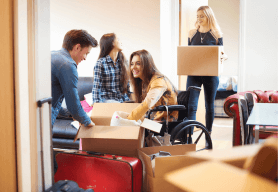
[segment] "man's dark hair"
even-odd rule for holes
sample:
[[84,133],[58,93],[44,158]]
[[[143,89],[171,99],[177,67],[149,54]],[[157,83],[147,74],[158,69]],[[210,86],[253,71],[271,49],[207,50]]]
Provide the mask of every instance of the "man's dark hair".
[[67,32],[64,38],[62,47],[70,51],[72,50],[74,45],[79,44],[81,45],[81,48],[92,46],[92,47],[96,47],[98,44],[97,40],[93,37],[85,30],[78,30],[74,29]]

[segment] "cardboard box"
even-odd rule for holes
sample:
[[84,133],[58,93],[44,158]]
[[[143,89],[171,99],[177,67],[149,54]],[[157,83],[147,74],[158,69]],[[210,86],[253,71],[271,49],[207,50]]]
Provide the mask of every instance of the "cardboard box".
[[256,191],[260,192],[262,191],[277,192],[278,189],[276,184],[256,175],[252,174],[247,171],[243,169],[238,168],[234,166],[214,161],[208,161],[202,163],[196,164],[189,167],[182,168],[166,174],[165,176],[165,180],[179,189],[179,191],[210,192],[221,191],[237,192]]
[[200,153],[188,152],[184,157],[190,157],[190,161],[198,160],[207,160],[200,163],[189,166],[186,164],[184,167],[168,173],[165,175],[165,179],[168,183],[173,185],[178,188],[178,191],[254,191],[278,191],[278,186],[275,180],[277,176],[277,162],[278,140],[274,138],[270,138],[263,143],[237,147],[231,149],[207,151],[203,151]]
[[110,126],[111,118],[115,111],[123,111],[129,113],[140,104],[136,103],[95,103],[93,107],[91,118],[96,125],[92,128],[88,128],[83,126],[80,127],[76,135],[75,140],[82,137],[82,150],[99,152],[104,153],[134,157],[138,157],[137,149],[142,148],[144,143],[144,128],[146,128],[156,132],[160,132],[162,124],[146,119],[142,122],[141,126]]
[[[196,147],[195,143],[190,145],[179,145],[167,146],[153,147],[149,147],[138,149],[139,158],[140,158],[143,164],[143,171],[144,169],[143,178],[143,191],[151,192],[172,191],[179,191],[179,189],[171,184],[165,181],[165,176],[167,173],[185,166],[189,166],[206,160],[201,159],[196,161],[196,158],[187,157],[184,155],[191,151],[196,151]],[[160,151],[165,151],[169,152],[172,156],[162,157],[156,157],[152,162],[149,155],[154,154]]]
[[190,152],[185,155],[191,158],[195,158],[198,160],[202,159],[206,161],[219,161],[241,168],[243,168],[245,163],[248,158],[255,156],[262,146],[261,144],[255,144],[251,145],[239,146],[227,149],[210,150],[206,150],[199,152]]
[[265,178],[271,181],[276,182],[276,181],[278,174],[278,138],[271,137],[267,139],[259,150],[254,156],[250,157],[246,160],[243,168],[246,169],[252,173]]
[[[252,145],[231,148],[231,149],[212,150],[207,150],[196,152],[196,145],[177,145],[171,146],[153,147],[143,148],[138,150],[139,157],[143,163],[144,172],[144,180],[143,185],[144,191],[150,192],[169,191],[184,191],[172,183],[166,182],[165,177],[170,172],[184,168],[194,166],[194,165],[206,162],[217,161],[220,163],[225,163],[237,167],[242,168],[246,160],[251,157],[255,155],[261,148],[261,144],[256,144]],[[159,157],[152,161],[149,155],[159,152],[160,151],[165,151],[170,152],[173,156],[165,157]]]
[[221,71],[221,62],[220,60],[221,50],[220,46],[178,46],[177,51],[177,64],[178,62],[177,71],[177,75],[184,75],[205,76],[219,76]]

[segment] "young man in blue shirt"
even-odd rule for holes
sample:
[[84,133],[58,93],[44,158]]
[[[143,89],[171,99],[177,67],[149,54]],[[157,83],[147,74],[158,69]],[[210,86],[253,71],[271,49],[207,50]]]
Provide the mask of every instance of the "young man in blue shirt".
[[66,102],[67,108],[70,113],[74,119],[85,125],[90,127],[95,125],[90,118],[83,109],[80,102],[77,89],[78,77],[77,66],[81,61],[86,60],[87,55],[89,54],[92,48],[97,46],[98,44],[97,40],[93,37],[85,30],[72,30],[67,32],[64,38],[63,45],[61,50],[51,52],[51,71],[52,93],[52,125],[53,125],[59,113],[63,111],[61,105],[64,98]]
[[[52,113],[51,117],[52,125],[53,126],[58,115],[58,114],[63,112],[63,108],[61,106],[63,99],[65,98],[68,110],[74,119],[78,121],[88,127],[91,127],[95,125],[90,118],[82,108],[78,94],[77,86],[78,82],[78,77],[77,66],[81,61],[86,60],[87,55],[89,54],[92,48],[97,46],[98,44],[97,40],[93,37],[85,30],[72,30],[67,32],[64,38],[62,48],[61,50],[51,52],[51,73],[52,95]],[[54,172],[56,173],[58,166],[54,155]]]

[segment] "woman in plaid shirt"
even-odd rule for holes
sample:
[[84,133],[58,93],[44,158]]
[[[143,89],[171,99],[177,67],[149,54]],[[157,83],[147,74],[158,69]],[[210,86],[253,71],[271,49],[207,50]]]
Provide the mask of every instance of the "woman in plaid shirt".
[[[177,92],[175,88],[168,78],[159,72],[154,63],[153,59],[151,55],[148,51],[144,50],[138,50],[140,51],[133,52],[130,57],[130,62],[131,84],[133,87],[135,99],[135,102],[142,104],[135,108],[127,118],[131,120],[137,120],[142,118],[148,110],[160,105],[177,105]],[[167,115],[167,112],[163,111],[157,111],[152,118],[154,120],[165,121],[168,116],[168,121],[172,121],[178,119],[178,111],[170,111]]]
[[130,93],[129,88],[127,69],[127,62],[122,52],[121,44],[117,37],[114,33],[110,33],[102,36],[100,40],[100,52],[98,60],[94,68],[94,80],[93,84],[92,93],[93,103],[98,102],[102,103],[113,102],[120,102],[120,103],[131,100],[129,98]]

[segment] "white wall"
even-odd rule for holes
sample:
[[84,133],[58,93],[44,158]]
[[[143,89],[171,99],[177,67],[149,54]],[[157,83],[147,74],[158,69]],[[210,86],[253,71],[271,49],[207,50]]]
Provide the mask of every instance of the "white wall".
[[195,24],[197,17],[197,9],[201,6],[208,5],[208,0],[182,0],[182,5],[181,9],[182,13],[181,18],[181,45],[188,45],[188,34],[190,30],[195,28]]
[[241,23],[241,37],[240,41],[241,47],[240,55],[239,82],[239,91],[256,90],[278,90],[278,54],[277,56],[278,48],[278,40],[277,36],[278,26],[278,14],[277,10],[278,2],[271,0],[242,0],[241,7],[242,16],[240,21]]
[[179,1],[177,0],[160,0],[160,52],[161,50],[160,58],[161,62],[160,64],[160,68],[159,68],[162,74],[166,75],[176,87],[178,87],[177,64],[177,47],[179,44]]
[[[130,54],[134,51],[145,49],[151,53],[158,68],[160,64],[160,0],[142,0],[138,1],[128,0],[95,0],[91,1],[83,0],[50,0],[50,26],[51,50],[57,50],[61,48],[64,35],[68,31],[72,29],[85,29],[94,37],[99,41],[103,34],[114,32],[120,39],[123,45],[123,51],[126,57],[129,59]],[[93,76],[93,68],[97,60],[99,53],[99,47],[92,50],[88,56],[87,60],[82,62],[78,67],[79,76]]]
[[208,4],[212,9],[219,24],[223,33],[223,37],[224,47],[225,51],[228,56],[228,61],[227,59],[224,63],[224,70],[222,74],[224,76],[237,76],[238,74],[239,40],[239,22],[240,10],[239,8],[240,4],[240,0],[221,0],[223,1],[215,0],[208,0]]

